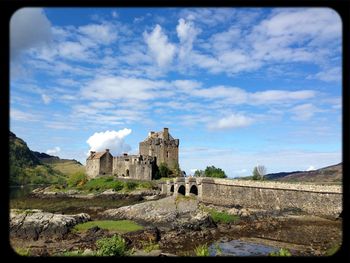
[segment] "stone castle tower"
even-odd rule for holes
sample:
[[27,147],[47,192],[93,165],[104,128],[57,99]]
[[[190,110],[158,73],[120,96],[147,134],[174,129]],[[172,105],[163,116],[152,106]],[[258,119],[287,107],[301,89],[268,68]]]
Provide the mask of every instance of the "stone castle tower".
[[140,155],[149,156],[155,157],[157,166],[163,163],[167,164],[168,168],[173,169],[179,165],[178,160],[179,143],[179,139],[174,139],[170,134],[168,128],[164,128],[163,131],[155,132],[151,131],[148,136],[144,141],[139,143],[139,147]]
[[157,132],[150,132],[148,136],[144,141],[139,143],[139,155],[129,155],[125,153],[121,156],[113,157],[107,148],[104,152],[90,152],[90,156],[86,159],[86,172],[89,178],[94,178],[98,176],[114,175],[120,177],[141,180],[152,180],[155,176],[157,170],[160,164],[163,163],[167,164],[168,168],[174,170],[179,164],[178,157],[179,143],[179,139],[174,139],[169,133],[169,129],[164,127],[163,131]]

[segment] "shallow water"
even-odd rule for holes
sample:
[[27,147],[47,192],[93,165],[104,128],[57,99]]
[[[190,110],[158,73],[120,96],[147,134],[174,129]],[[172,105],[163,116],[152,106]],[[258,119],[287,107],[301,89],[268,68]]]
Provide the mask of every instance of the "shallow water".
[[222,241],[216,242],[210,245],[209,248],[210,255],[213,256],[219,255],[224,256],[266,256],[271,252],[275,252],[279,251],[279,248],[258,244],[255,243],[238,240],[232,240],[230,241]]

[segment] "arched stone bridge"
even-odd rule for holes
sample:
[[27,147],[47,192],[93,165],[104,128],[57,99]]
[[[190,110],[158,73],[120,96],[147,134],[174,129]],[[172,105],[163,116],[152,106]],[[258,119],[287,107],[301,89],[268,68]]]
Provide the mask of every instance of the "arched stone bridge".
[[342,211],[342,187],[334,185],[325,186],[323,185],[316,185],[297,183],[291,183],[264,181],[253,181],[225,179],[202,178],[190,177],[177,177],[160,183],[162,194],[167,196],[174,195],[175,197],[181,194],[186,196],[193,195],[197,197],[201,202],[233,207],[238,206],[249,208],[274,210],[295,209],[311,214],[337,217]]

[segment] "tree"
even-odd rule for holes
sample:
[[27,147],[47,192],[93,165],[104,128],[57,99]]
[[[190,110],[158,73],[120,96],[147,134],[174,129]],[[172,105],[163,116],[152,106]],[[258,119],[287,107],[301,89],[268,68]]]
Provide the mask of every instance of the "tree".
[[159,173],[160,177],[169,177],[172,173],[172,172],[168,167],[166,163],[161,163],[159,166]]
[[207,166],[204,172],[204,176],[206,177],[223,178],[227,178],[227,176],[224,171],[220,168],[216,168],[215,166]]
[[194,173],[194,177],[204,177],[204,171],[202,170],[196,170]]
[[252,178],[254,180],[264,180],[264,177],[266,173],[266,167],[262,165],[258,165],[254,167]]

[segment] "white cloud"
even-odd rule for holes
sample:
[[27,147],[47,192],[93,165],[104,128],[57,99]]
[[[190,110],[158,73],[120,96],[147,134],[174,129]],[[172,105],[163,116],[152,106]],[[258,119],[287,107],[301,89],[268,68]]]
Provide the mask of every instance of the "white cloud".
[[146,79],[136,78],[131,78],[107,76],[108,77],[99,77],[89,82],[86,86],[82,88],[81,92],[83,96],[87,98],[100,99],[121,99],[146,100],[161,96],[161,94],[157,94],[157,90],[162,87],[166,87],[167,82],[163,81],[155,81]]
[[231,129],[243,127],[251,125],[254,121],[254,119],[250,117],[242,115],[243,114],[232,114],[228,116],[220,119],[216,122],[215,123],[211,123],[207,126],[211,129],[216,130],[227,129]]
[[119,16],[117,12],[116,11],[112,11],[112,16],[113,18],[117,18]]
[[162,31],[162,30],[161,26],[157,24],[156,26],[151,33],[146,32],[146,31],[143,33],[144,39],[147,44],[149,50],[151,54],[156,60],[159,67],[164,67],[170,64],[172,61],[175,54],[176,49],[175,45],[169,42],[167,37]]
[[306,171],[310,171],[315,170],[315,167],[311,165],[312,166],[309,166],[306,170]]
[[35,114],[30,113],[15,109],[11,108],[10,111],[10,116],[12,122],[12,120],[28,122],[34,121],[37,121],[39,119],[38,116],[34,115]]
[[306,78],[309,79],[318,79],[327,82],[340,82],[342,79],[342,74],[341,67],[333,67],[335,68],[330,68],[319,72],[313,75],[310,75]]
[[315,114],[316,113],[325,111],[318,108],[312,104],[310,103],[305,103],[307,104],[302,104],[294,107],[294,108],[291,109],[291,111],[294,115],[293,119],[298,120],[304,121],[308,120],[314,116]]
[[179,58],[182,60],[186,58],[192,50],[193,44],[196,38],[197,34],[201,33],[200,32],[199,30],[195,28],[193,22],[190,21],[186,22],[183,18],[179,19],[177,27],[176,26],[177,35],[180,40],[179,54]]
[[10,21],[10,38],[11,54],[11,58],[16,58],[21,52],[30,48],[41,46],[47,43],[51,40],[51,24],[44,12],[42,8],[22,8],[15,12]]
[[103,151],[106,149],[111,149],[109,150],[113,153],[112,154],[116,155],[120,154],[124,152],[128,152],[132,149],[131,148],[128,144],[126,144],[124,140],[126,136],[127,136],[133,131],[130,129],[124,128],[124,129],[117,131],[112,130],[112,131],[106,130],[108,131],[102,132],[97,132],[90,136],[86,142],[88,143],[90,147],[90,151]]
[[78,28],[78,32],[79,32],[85,35],[90,39],[97,43],[102,44],[106,44],[104,45],[110,44],[117,39],[116,29],[111,26],[113,25],[105,24],[92,24],[88,25],[82,26]]
[[253,104],[261,104],[278,103],[282,103],[290,101],[295,101],[308,99],[313,98],[316,94],[316,92],[312,90],[289,91],[281,90],[265,90],[267,91],[256,92],[250,95],[250,98]]
[[44,94],[42,94],[41,97],[44,103],[44,104],[48,105],[52,100],[52,98]]
[[61,150],[60,147],[57,146],[52,149],[48,149],[46,152],[47,154],[52,155],[58,154]]

